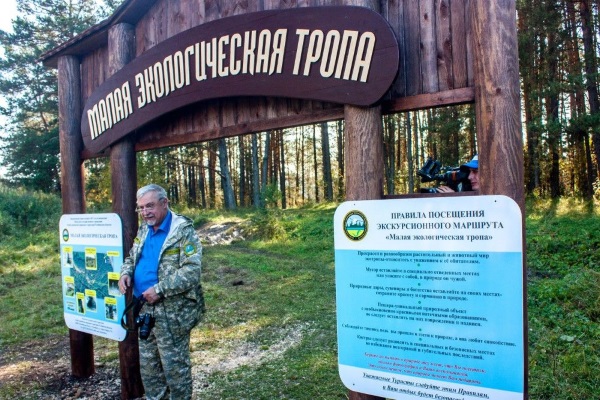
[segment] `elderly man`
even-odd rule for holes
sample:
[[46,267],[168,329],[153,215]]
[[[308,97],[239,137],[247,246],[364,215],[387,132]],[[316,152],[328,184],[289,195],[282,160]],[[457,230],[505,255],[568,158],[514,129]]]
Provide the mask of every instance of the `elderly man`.
[[145,303],[139,314],[149,314],[153,319],[154,324],[147,339],[139,341],[141,375],[148,400],[163,399],[190,399],[192,395],[192,383],[190,353],[189,346],[191,329],[200,321],[204,308],[204,300],[200,283],[202,250],[200,241],[189,218],[176,214],[169,209],[169,202],[165,190],[158,185],[150,184],[139,189],[137,193],[137,209],[143,220],[128,257],[124,261],[119,282],[119,289],[123,294],[133,283],[133,295]]

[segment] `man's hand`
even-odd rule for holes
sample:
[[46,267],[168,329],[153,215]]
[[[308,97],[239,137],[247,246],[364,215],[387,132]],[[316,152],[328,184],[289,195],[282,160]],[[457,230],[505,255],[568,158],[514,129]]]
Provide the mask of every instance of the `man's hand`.
[[440,186],[437,188],[437,192],[440,193],[454,193],[455,191],[449,187],[447,186]]
[[152,304],[160,300],[160,297],[156,292],[153,286],[152,286],[142,293],[142,295],[147,302],[147,303]]
[[122,275],[120,279],[118,285],[119,285],[119,289],[122,294],[125,294],[128,287],[129,288],[131,285],[131,277],[128,275]]

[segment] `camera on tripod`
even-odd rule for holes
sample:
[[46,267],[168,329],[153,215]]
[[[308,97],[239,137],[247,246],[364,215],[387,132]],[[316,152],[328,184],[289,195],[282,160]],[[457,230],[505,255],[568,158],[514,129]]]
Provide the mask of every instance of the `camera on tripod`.
[[[442,182],[456,192],[471,191],[471,184],[469,178],[469,170],[458,167],[443,167],[440,162],[429,157],[421,169],[416,172],[421,179],[421,183],[425,183],[435,181]],[[420,193],[436,193],[438,192],[437,188],[421,188]]]

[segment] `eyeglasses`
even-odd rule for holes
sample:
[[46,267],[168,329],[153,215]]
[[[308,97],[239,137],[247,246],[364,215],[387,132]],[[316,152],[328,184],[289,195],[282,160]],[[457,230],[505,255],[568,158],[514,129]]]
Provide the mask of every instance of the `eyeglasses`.
[[[146,211],[149,212],[151,212],[156,208],[157,204],[155,203],[150,203],[144,206],[139,206],[135,208],[135,211],[138,213],[142,213]],[[159,201],[160,203],[160,200]]]

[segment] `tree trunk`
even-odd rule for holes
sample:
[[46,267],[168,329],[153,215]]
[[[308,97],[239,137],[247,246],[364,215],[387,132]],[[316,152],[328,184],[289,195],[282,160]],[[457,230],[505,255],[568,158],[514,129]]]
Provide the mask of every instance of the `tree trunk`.
[[279,130],[279,144],[280,166],[280,176],[279,183],[280,181],[281,203],[282,210],[287,208],[287,198],[286,187],[285,164],[285,156],[284,139],[283,134],[284,136],[283,130]]
[[300,191],[301,163],[301,151],[304,149],[301,149],[301,141],[299,133],[302,129],[298,127],[294,129],[295,135],[295,167],[296,171],[295,178],[294,203],[295,207],[299,204],[298,199],[300,195]]
[[317,149],[316,130],[314,125],[312,125],[313,147],[313,162],[314,178],[315,200],[316,203],[319,203],[320,200],[319,195],[318,168],[317,153]]
[[245,207],[246,187],[246,176],[245,159],[245,155],[244,136],[238,136],[239,161],[239,203],[240,207]]
[[253,200],[253,204],[255,208],[262,208],[261,199],[260,192],[261,194],[260,178],[258,156],[258,143],[257,134],[253,132],[252,137],[252,184],[253,188],[252,190]]
[[338,201],[342,200],[344,196],[344,178],[345,174],[344,161],[344,148],[343,144],[344,142],[343,125],[342,121],[337,121],[336,125],[337,135],[337,149],[338,177],[338,184],[337,197]]
[[414,193],[414,164],[412,146],[413,146],[412,141],[411,116],[410,118],[411,112],[406,112],[406,125],[407,151],[408,176],[408,193]]
[[236,209],[235,197],[232,184],[231,176],[229,168],[227,150],[227,146],[225,138],[221,138],[218,140],[219,154],[219,158],[221,174],[221,186],[223,191],[224,199],[224,205],[225,209],[230,210]]
[[[561,137],[559,121],[559,101],[556,89],[548,89],[545,103],[546,105],[546,116],[548,135],[548,143],[551,160],[551,164],[549,182],[551,197],[556,198],[561,195],[560,178],[560,155],[562,151],[561,144]],[[548,82],[551,88],[557,87],[555,80],[558,75],[558,58],[555,33],[552,29],[548,32],[547,39],[547,48],[546,55],[548,70]],[[555,5],[551,1],[548,5],[548,15],[550,15]]]
[[329,139],[328,124],[324,122],[320,124],[321,130],[322,161],[323,176],[324,188],[324,196],[326,201],[333,201],[333,186],[331,168],[331,159],[329,145]]
[[301,135],[301,147],[302,151],[301,156],[301,166],[302,176],[301,180],[302,188],[302,197],[303,203],[306,199],[306,185],[305,164],[305,145],[304,147],[305,139],[305,129],[304,125],[301,129],[302,134]]
[[269,156],[270,152],[271,142],[271,138],[272,132],[270,131],[266,133],[266,137],[263,155],[262,164],[261,189],[261,207],[266,207],[265,200],[265,196],[264,196],[268,181],[267,182],[268,176]]
[[208,170],[209,176],[209,207],[212,209],[216,208],[216,158],[217,142],[212,140],[209,144],[209,161],[208,159],[209,166]]
[[203,146],[199,146],[197,152],[200,166],[200,170],[198,176],[198,183],[201,199],[202,208],[205,209],[207,208],[206,195],[205,166],[204,168],[204,151],[202,147]]
[[385,122],[384,135],[384,160],[385,182],[386,191],[388,195],[395,193],[395,157],[396,159],[395,150],[395,129],[392,116],[387,116],[383,118]]
[[[599,112],[599,98],[596,78],[597,74],[597,64],[596,55],[593,38],[594,32],[594,28],[589,5],[589,0],[580,0],[580,13],[582,24],[582,30],[584,50],[584,55],[586,78],[586,85],[588,93],[588,100],[590,109],[590,113],[593,117]],[[592,138],[596,162],[596,168],[599,179],[600,177],[600,127],[595,123],[592,128]]]

